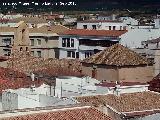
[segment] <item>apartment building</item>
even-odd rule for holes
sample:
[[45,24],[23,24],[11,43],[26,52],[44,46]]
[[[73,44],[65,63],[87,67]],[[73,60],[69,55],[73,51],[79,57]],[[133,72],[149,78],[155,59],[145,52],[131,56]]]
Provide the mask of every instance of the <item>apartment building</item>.
[[76,59],[74,58],[84,59],[100,51],[105,49],[105,48],[110,46],[116,43],[119,43],[120,39],[120,36],[125,33],[126,33],[126,31],[110,30],[93,30],[75,29],[71,29],[73,30],[69,30],[61,34],[60,33],[59,42],[59,52],[60,56],[59,57],[60,59],[63,58]]
[[86,21],[81,21],[77,22],[77,29],[88,29],[93,30],[91,29],[102,30],[124,30],[128,29],[125,27],[127,27],[122,21],[112,20],[84,20]]
[[[68,30],[69,29],[63,26],[58,25],[54,26],[48,26],[44,25],[44,26],[37,28],[29,28],[28,31],[29,31],[28,35],[26,34],[23,36],[28,36],[28,39],[26,40],[31,48],[31,53],[32,51],[33,56],[37,57],[41,57],[45,59],[50,58],[58,58],[59,54],[58,53],[58,42],[59,36],[58,34],[65,31],[66,30]],[[15,37],[18,36],[19,33],[18,32],[16,36],[16,27],[0,27],[0,55],[3,56],[10,56],[11,50],[11,49],[15,43]],[[17,39],[20,37],[16,38]]]

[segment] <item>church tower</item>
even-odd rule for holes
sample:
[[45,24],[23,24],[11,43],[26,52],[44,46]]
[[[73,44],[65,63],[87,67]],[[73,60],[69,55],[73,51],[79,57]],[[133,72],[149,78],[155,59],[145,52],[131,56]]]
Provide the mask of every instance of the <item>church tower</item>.
[[23,22],[25,21],[21,21],[15,25],[16,30],[15,31],[14,36],[14,40],[12,50],[12,54],[14,50],[19,51],[29,51],[30,53],[31,47],[30,47],[29,32],[28,27],[26,23]]

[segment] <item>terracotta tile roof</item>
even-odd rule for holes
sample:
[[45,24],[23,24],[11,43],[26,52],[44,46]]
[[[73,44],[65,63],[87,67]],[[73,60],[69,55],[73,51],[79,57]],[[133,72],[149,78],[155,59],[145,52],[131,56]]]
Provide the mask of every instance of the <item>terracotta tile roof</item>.
[[0,32],[15,32],[16,30],[16,28],[12,27],[0,27]]
[[[64,26],[60,25],[50,26],[50,27],[45,25],[44,26],[37,28],[29,28],[29,33],[49,33],[47,34],[51,33],[55,33],[59,34],[64,32],[68,30],[68,28]],[[0,27],[0,32],[15,32],[16,28],[12,27]]]
[[0,18],[0,23],[7,23],[9,20],[10,19]]
[[104,23],[102,22],[115,23],[122,23],[122,21],[114,20],[85,20],[83,21],[78,21],[81,23],[97,23],[101,22]]
[[42,75],[53,76],[70,76],[81,77],[85,76],[85,75],[78,71],[76,71],[72,69],[71,70],[68,66],[68,68],[66,67],[62,67],[54,68],[56,67],[52,68],[49,68],[41,70],[35,71],[33,72],[36,74]]
[[38,80],[34,82],[30,80],[32,79],[29,77],[27,77],[27,75],[21,72],[13,70],[14,69],[2,68],[1,66],[0,71],[0,92],[1,94],[3,90],[10,89],[26,88],[27,86],[27,88],[34,84],[38,87],[39,86],[43,83],[45,82]]
[[44,25],[44,26],[37,28],[30,28],[29,31],[31,33],[55,33],[59,34],[68,30],[69,28],[66,27],[61,25],[48,26]]
[[94,108],[88,107],[90,108],[81,108],[67,109],[54,111],[46,112],[42,112],[31,114],[31,113],[27,115],[16,116],[12,117],[4,118],[0,119],[1,120],[113,120],[108,116],[106,115]]
[[[133,82],[120,82],[119,85],[122,86],[128,86],[141,85],[149,85],[147,83]],[[113,82],[108,83],[110,82],[104,82],[102,83],[96,84],[96,86],[109,87],[115,87],[117,85],[115,84],[117,83]]]
[[37,88],[38,87],[44,83],[43,81],[38,81],[38,80],[34,82],[33,83],[30,79],[24,78],[16,78],[13,80],[8,80],[4,82],[1,84],[0,85],[0,95],[4,90],[9,89],[16,89],[23,88],[27,88],[32,87],[30,86],[34,84]]
[[42,23],[47,23],[48,21],[47,20],[42,18],[43,17],[19,17],[21,18],[17,18],[7,21],[13,23],[18,23],[20,21],[24,21],[26,23],[37,23],[35,24]]
[[77,100],[82,103],[92,103],[92,104],[97,106],[102,105],[108,105],[114,109],[118,112],[129,112],[134,113],[136,110],[137,112],[146,111],[160,109],[160,94],[148,91],[147,92],[143,92],[131,93],[120,94],[120,96],[117,96],[113,94],[104,95],[90,96],[80,97],[74,98]]
[[[37,72],[47,73],[47,74],[60,76],[63,75],[68,75],[81,76],[81,64],[80,60],[76,59],[75,60],[63,59],[48,59],[44,60],[43,58],[38,58],[31,56],[31,53],[24,51],[20,51],[22,52],[15,51],[15,54],[12,54],[10,59],[8,61],[8,67],[16,70],[24,72],[24,73]],[[55,71],[54,72],[54,73],[51,72]]]
[[152,91],[159,92],[160,92],[160,74],[159,74],[153,78],[152,81],[149,82],[149,88],[148,89]]
[[121,35],[126,33],[128,31],[124,30],[120,30],[122,31],[116,30],[94,30],[80,29],[73,29],[69,30],[65,32],[62,33],[62,35],[70,35],[85,36],[97,36],[112,37],[117,37],[121,36]]
[[101,64],[116,66],[126,66],[133,65],[131,66],[140,65],[144,65],[151,64],[147,59],[147,58],[141,56],[135,52],[119,44],[115,44],[115,45],[110,46],[112,47],[107,48],[104,50],[98,53],[93,55],[88,58],[84,59],[82,62],[86,63]]

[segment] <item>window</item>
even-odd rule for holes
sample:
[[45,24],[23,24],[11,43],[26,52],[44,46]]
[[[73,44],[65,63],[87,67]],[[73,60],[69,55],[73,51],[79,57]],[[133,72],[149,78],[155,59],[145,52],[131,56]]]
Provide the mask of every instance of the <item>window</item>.
[[41,57],[41,51],[37,51],[38,58],[39,57]]
[[28,47],[26,47],[26,51],[28,51]]
[[73,51],[67,51],[67,57],[71,57],[71,52]]
[[3,49],[4,56],[10,56],[11,52],[11,50],[7,49]]
[[20,51],[24,50],[22,49],[24,48],[20,47]]
[[92,52],[85,52],[85,58],[87,58],[91,56],[92,54]]
[[126,26],[123,26],[123,30],[126,30]]
[[87,25],[83,25],[83,29],[87,29]]
[[71,47],[74,47],[74,39],[71,39]]
[[109,26],[109,30],[111,30],[111,26]]
[[67,38],[67,47],[70,47],[70,40],[71,39]]
[[72,58],[75,58],[75,53],[76,52],[72,51]]
[[34,56],[34,51],[31,51],[31,55]]
[[75,52],[73,51],[67,51],[67,57],[74,58],[75,58]]
[[41,45],[41,40],[39,39],[37,39],[37,45]]
[[96,25],[92,25],[92,29],[96,29]]
[[32,46],[34,46],[34,39],[30,39],[31,45]]
[[76,58],[79,58],[79,52],[76,52]]
[[120,30],[122,30],[122,26],[120,26]]
[[2,38],[2,43],[5,45],[10,45],[11,43],[11,38],[4,38],[3,40]]
[[156,43],[156,48],[160,47],[159,46],[159,42]]
[[116,30],[116,26],[113,26],[113,30]]
[[45,39],[46,45],[48,43],[48,39]]
[[66,47],[66,38],[62,38],[62,47]]

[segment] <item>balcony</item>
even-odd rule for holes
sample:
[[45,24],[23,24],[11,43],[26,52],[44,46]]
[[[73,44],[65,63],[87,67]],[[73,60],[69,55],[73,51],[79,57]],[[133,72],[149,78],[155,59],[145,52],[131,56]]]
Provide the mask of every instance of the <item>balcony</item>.
[[101,50],[103,50],[107,47],[96,46],[92,46],[80,45],[79,48],[79,50],[92,50],[96,49]]

